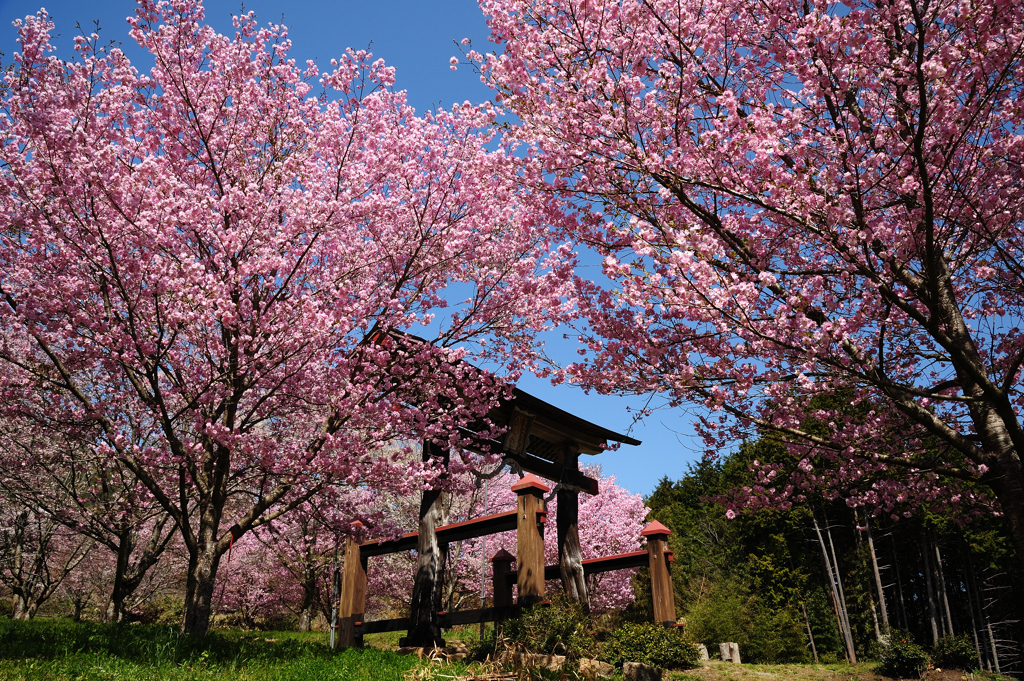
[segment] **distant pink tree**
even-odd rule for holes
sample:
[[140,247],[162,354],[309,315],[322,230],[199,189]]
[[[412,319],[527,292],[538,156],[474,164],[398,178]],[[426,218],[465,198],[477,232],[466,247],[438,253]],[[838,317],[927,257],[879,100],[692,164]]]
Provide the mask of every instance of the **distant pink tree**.
[[54,596],[62,584],[88,555],[94,543],[89,539],[73,533],[49,515],[37,508],[0,493],[0,582],[12,592],[13,618],[17,620],[28,620],[36,615],[40,607]]
[[[34,507],[75,535],[93,540],[97,545],[90,558],[89,577],[73,573],[81,588],[75,589],[72,597],[78,608],[89,589],[98,589],[103,580],[107,601],[102,613],[108,621],[121,621],[128,613],[125,606],[147,578],[147,572],[156,565],[175,535],[175,525],[171,517],[132,473],[115,459],[97,452],[92,445],[94,432],[68,425],[59,433],[12,413],[16,409],[9,405],[7,417],[0,422],[0,493],[20,503]],[[112,555],[105,579],[98,579],[101,570],[91,569],[106,562],[97,554],[105,551]]]
[[[560,197],[573,239],[595,250],[604,277],[577,276],[584,360],[569,368],[566,377],[604,392],[664,393],[670,406],[695,402],[708,415],[698,424],[712,452],[761,428],[785,434],[798,479],[770,478],[761,486],[777,505],[798,500],[805,484],[840,491],[853,504],[868,504],[880,511],[948,480],[982,481],[996,493],[1024,572],[1024,428],[1021,423],[1024,293],[1024,3],[983,0],[812,3],[790,0],[481,0],[499,54],[467,53],[517,120],[510,133],[528,144],[546,172],[538,190]],[[847,404],[827,408],[824,396],[845,398]]]
[[[206,27],[199,0],[140,1],[130,33],[156,64],[141,74],[119,49],[100,50],[97,35],[77,38],[78,58],[68,63],[51,55],[50,22],[44,11],[19,23],[20,49],[6,74],[0,125],[0,329],[0,384],[5,404],[29,405],[33,417],[49,424],[87,423],[96,428],[95,449],[132,473],[176,524],[189,557],[182,631],[202,635],[208,628],[220,559],[244,534],[297,508],[332,483],[413,490],[437,477],[432,463],[412,466],[375,453],[379,444],[404,437],[457,441],[457,425],[487,410],[502,384],[456,360],[472,351],[498,364],[530,354],[532,335],[563,303],[566,250],[552,249],[543,228],[547,202],[518,189],[518,177],[539,171],[506,147],[491,149],[493,107],[463,105],[418,116],[392,87],[394,71],[362,52],[347,52],[325,71],[287,59],[289,42],[282,26],[258,27],[253,14],[237,17],[233,38]],[[396,341],[392,329],[432,328],[427,342]]]

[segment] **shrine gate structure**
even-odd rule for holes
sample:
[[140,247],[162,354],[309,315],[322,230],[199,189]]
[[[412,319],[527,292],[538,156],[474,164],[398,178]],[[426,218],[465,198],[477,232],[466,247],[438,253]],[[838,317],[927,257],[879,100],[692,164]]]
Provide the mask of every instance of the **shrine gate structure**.
[[[526,474],[512,489],[517,493],[517,509],[441,527],[441,490],[429,490],[422,492],[418,530],[393,541],[347,542],[339,607],[338,640],[341,649],[358,643],[365,633],[408,630],[401,646],[444,646],[440,630],[453,625],[503,620],[544,599],[544,580],[561,579],[565,594],[589,607],[586,574],[643,566],[650,566],[656,620],[671,625],[676,619],[668,565],[672,554],[667,548],[668,529],[655,521],[643,529],[647,550],[583,561],[578,526],[579,493],[599,494],[598,482],[579,470],[579,456],[602,453],[611,442],[637,446],[641,442],[577,417],[517,388],[512,395],[486,414],[487,421],[506,430],[500,441],[478,436],[484,424],[463,428],[461,433],[471,444],[466,448],[502,456],[503,463]],[[447,613],[441,611],[443,586],[448,543],[517,529],[517,557],[500,550],[493,558],[493,607]],[[364,623],[368,558],[408,550],[418,551],[409,617]],[[548,522],[544,496],[553,490],[539,478],[554,482],[557,499],[556,530],[559,563],[544,566],[544,529]],[[433,458],[447,464],[450,453],[430,441],[423,444],[423,461]],[[512,584],[518,585],[518,603],[512,604]]]

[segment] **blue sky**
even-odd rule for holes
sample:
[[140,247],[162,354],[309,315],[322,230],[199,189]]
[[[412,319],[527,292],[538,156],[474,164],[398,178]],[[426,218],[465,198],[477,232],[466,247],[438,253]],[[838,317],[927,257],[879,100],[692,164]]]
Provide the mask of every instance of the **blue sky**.
[[[477,50],[491,49],[486,24],[474,0],[395,0],[312,2],[300,0],[249,0],[244,9],[255,11],[261,23],[275,22],[287,24],[293,45],[291,54],[300,64],[311,58],[323,66],[347,48],[368,49],[396,68],[396,87],[407,91],[410,103],[420,111],[467,100],[479,102],[490,98],[491,92],[468,67],[451,72],[448,60],[459,52],[454,42],[469,37]],[[628,408],[640,409],[648,402],[647,396],[619,397],[584,395],[581,390],[567,386],[556,386],[530,376],[520,381],[520,387],[575,414],[643,441],[640,447],[627,447],[592,458],[632,492],[649,493],[661,477],[680,478],[688,463],[701,456],[702,444],[690,435],[693,417],[680,410],[660,410],[644,422],[634,424]],[[76,22],[87,32],[94,30],[94,20],[99,20],[103,39],[123,42],[125,50],[140,67],[148,66],[127,34],[125,19],[134,12],[134,3],[126,0],[95,2],[39,0],[0,0],[0,50],[7,65],[16,49],[16,32],[10,22],[45,7],[56,25],[58,56],[70,57],[73,36],[79,33]],[[231,15],[241,13],[242,3],[219,0],[206,0],[206,20],[221,32],[231,33]],[[570,361],[576,357],[573,344],[559,340],[560,334],[552,334],[548,344],[553,357]]]

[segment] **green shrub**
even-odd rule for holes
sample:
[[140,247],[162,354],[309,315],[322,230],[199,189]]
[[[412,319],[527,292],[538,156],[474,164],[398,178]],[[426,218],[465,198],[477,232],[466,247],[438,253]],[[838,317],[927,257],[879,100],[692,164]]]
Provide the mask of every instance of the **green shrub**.
[[966,635],[956,636],[951,635],[940,638],[933,647],[932,660],[936,667],[972,671],[980,667],[977,651],[973,643]]
[[652,623],[627,623],[612,632],[604,646],[606,660],[620,667],[626,662],[640,662],[654,666],[672,669],[688,669],[697,666],[698,654],[696,645],[688,640],[675,629]]
[[551,605],[538,605],[527,610],[521,617],[504,622],[500,628],[500,635],[509,644],[526,652],[545,655],[563,655],[570,661],[588,657],[595,646],[590,618],[583,610],[580,604],[560,596],[555,598]]
[[911,634],[903,630],[893,629],[889,635],[885,637],[879,651],[879,664],[877,671],[885,675],[901,677],[912,675],[919,678],[928,661],[928,656],[924,649],[915,643]]

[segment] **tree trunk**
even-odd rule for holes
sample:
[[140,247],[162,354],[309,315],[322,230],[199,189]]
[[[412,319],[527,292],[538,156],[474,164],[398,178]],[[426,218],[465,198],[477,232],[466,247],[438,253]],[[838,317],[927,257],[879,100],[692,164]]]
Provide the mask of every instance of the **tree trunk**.
[[842,583],[830,528],[826,516],[826,523],[825,532],[829,542],[832,560],[832,564],[835,576],[835,583],[837,587],[842,616],[845,626],[849,649],[850,661],[855,664],[857,661],[852,633],[852,627],[850,623],[848,607],[845,598],[845,594]]
[[899,607],[901,625],[903,629],[908,629],[908,619],[904,597],[901,573],[899,566],[898,551],[895,542],[895,538],[891,532],[890,537],[892,543],[893,553],[893,560],[896,577],[897,591]]
[[890,628],[884,590],[881,578],[869,519],[867,513],[865,513],[865,525],[866,529],[868,546],[876,589],[878,594],[883,632],[886,636],[889,632]]
[[[589,613],[589,597],[582,562],[582,554],[578,527],[579,503],[579,492],[559,488],[557,495],[557,510],[556,514],[558,559],[563,588],[569,598],[582,604],[585,611]],[[571,470],[578,470],[578,453],[566,449],[556,462]]]
[[831,593],[833,603],[841,633],[843,637],[847,655],[847,659],[851,664],[856,663],[856,656],[848,620],[845,616],[845,606],[841,600],[836,584],[836,575],[833,571],[833,567],[829,559],[828,552],[816,516],[812,516],[813,524],[819,543],[824,568]]
[[972,596],[971,573],[968,564],[969,557],[965,553],[961,546],[961,560],[964,577],[964,585],[970,617],[972,633],[979,664],[983,666],[985,660],[978,634],[979,620],[976,616],[973,595]]
[[[443,598],[444,572],[447,547],[439,546],[435,529],[443,524],[442,493],[439,489],[422,491],[417,551],[418,555],[410,608],[410,628],[407,636],[400,641],[402,646],[444,647],[444,642],[441,633],[438,614]],[[432,458],[439,458],[447,470],[449,451],[425,441],[423,448],[423,460],[428,461]]]
[[316,573],[308,563],[305,573],[305,578],[302,585],[303,591],[303,599],[300,606],[298,621],[298,631],[307,633],[310,629],[314,610],[316,606],[318,593]]
[[129,558],[133,548],[133,533],[129,530],[121,533],[116,554],[116,562],[113,587],[111,593],[110,602],[105,616],[108,622],[120,622],[124,615],[124,601],[131,592],[127,589],[126,576],[129,566]]
[[931,538],[934,551],[937,570],[939,593],[945,616],[945,633],[951,636],[954,635],[951,610],[949,602],[940,549],[933,532]]
[[932,636],[932,644],[936,643],[939,637],[939,633],[937,621],[937,611],[933,583],[933,574],[928,554],[929,550],[925,530],[922,528],[920,532],[920,550],[924,565],[924,574],[925,578],[930,629]]
[[217,550],[215,542],[204,542],[194,549],[190,550],[183,619],[180,631],[185,634],[201,637],[208,633],[212,611],[212,606],[217,572],[221,555]]

